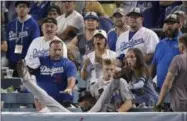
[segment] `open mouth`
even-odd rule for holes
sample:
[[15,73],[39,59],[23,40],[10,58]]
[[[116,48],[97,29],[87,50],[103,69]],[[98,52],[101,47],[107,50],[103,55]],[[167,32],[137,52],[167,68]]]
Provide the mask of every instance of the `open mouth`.
[[97,41],[96,45],[99,46],[102,44],[98,42]]

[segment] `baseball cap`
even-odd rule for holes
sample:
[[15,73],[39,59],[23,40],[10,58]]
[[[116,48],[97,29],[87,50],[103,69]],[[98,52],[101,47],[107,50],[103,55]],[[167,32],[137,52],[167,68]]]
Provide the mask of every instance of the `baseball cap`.
[[15,2],[15,7],[16,7],[20,4],[26,4],[29,8],[30,6],[30,2],[28,1],[19,1]]
[[79,93],[79,97],[78,102],[82,102],[81,101],[89,98],[93,98],[90,92],[88,91],[83,91]]
[[97,30],[95,30],[94,35],[94,36],[97,35],[101,35],[106,39],[107,39],[107,35],[105,31],[101,29]]
[[124,16],[125,15],[124,10],[123,8],[116,8],[113,13],[113,16],[117,15],[115,14],[120,14]]
[[142,13],[141,9],[136,7],[137,8],[131,8],[128,14],[126,15],[128,16],[135,15],[139,16],[143,16],[143,11]]
[[98,21],[99,17],[98,17],[97,13],[93,12],[87,12],[84,17],[84,20],[90,19],[94,19]]
[[51,5],[48,9],[48,13],[47,11],[48,14],[50,11],[56,11],[60,16],[61,14],[61,12],[59,7],[54,5],[52,7]]
[[180,23],[179,17],[175,14],[170,14],[165,18],[164,23],[172,23],[170,22],[175,23]]
[[45,23],[55,23],[53,24],[57,25],[57,23],[56,19],[47,17],[45,18],[44,18],[41,25],[43,25]]
[[174,14],[179,15],[185,16],[185,12],[184,12],[180,10],[179,10],[175,12],[174,13]]

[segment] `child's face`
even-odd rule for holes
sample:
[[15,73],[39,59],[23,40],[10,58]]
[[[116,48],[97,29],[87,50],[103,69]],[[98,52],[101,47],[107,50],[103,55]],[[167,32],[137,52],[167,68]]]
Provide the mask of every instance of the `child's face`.
[[133,69],[136,65],[136,57],[134,53],[132,52],[134,51],[128,51],[126,57],[128,65],[132,67]]
[[107,81],[111,79],[111,77],[112,79],[115,71],[115,65],[103,65],[103,75],[106,80]]

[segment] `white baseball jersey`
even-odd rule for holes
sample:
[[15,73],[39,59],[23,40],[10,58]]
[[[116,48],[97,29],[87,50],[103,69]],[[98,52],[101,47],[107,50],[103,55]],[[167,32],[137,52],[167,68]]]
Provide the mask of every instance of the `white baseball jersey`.
[[[95,82],[99,79],[100,79],[100,76],[101,78],[103,74],[102,73],[102,66],[98,63],[95,62],[95,51],[92,52],[87,55],[87,56],[89,59],[91,63],[89,66],[91,66],[92,70],[91,68],[90,83],[88,84],[91,84]],[[104,58],[116,59],[116,53],[108,49],[107,48],[106,54],[105,52],[102,56],[102,58]]]
[[80,31],[78,32],[83,32],[84,20],[81,14],[74,10],[68,17],[65,17],[65,14],[62,15],[58,17],[57,17],[56,21],[57,19],[58,28],[57,33],[60,34],[68,27],[66,26],[72,26],[78,29]]
[[141,27],[133,36],[130,41],[129,38],[129,34],[130,30],[127,31],[121,34],[118,38],[116,45],[116,51],[117,57],[121,55],[122,54],[126,54],[127,50],[130,48],[138,48],[145,54],[147,54],[154,53],[156,46],[159,41],[159,39],[156,33],[151,30],[144,27]]
[[[35,38],[32,42],[29,48],[25,57],[26,65],[33,69],[36,69],[40,64],[38,57],[44,56],[48,56],[49,54],[49,44],[52,40],[47,40],[49,41],[44,40],[44,37],[37,37],[39,38]],[[67,48],[64,42],[62,40],[63,44],[63,55],[66,59],[67,57]],[[53,40],[55,39],[61,40],[56,36],[54,36]]]

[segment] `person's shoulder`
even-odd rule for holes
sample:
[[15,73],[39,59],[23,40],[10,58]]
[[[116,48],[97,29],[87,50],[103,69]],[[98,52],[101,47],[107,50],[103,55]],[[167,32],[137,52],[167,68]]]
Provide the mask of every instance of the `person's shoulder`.
[[123,83],[127,84],[127,81],[125,79],[121,78],[118,80]]
[[74,64],[70,59],[63,57],[62,57],[61,61],[64,63],[69,64]]
[[108,50],[110,55],[116,55],[116,52],[113,51],[109,49],[106,50]]
[[50,60],[50,56],[40,56],[39,58],[40,62],[47,62],[45,61]]
[[130,30],[129,30],[127,31],[126,31],[121,34],[120,34],[118,38],[122,38],[123,39],[129,34]]
[[65,18],[65,14],[63,14],[61,15],[56,18],[57,22],[60,22],[61,19]]
[[113,33],[111,32],[115,32],[115,28],[111,28],[108,32],[108,34]]
[[154,35],[152,34],[156,35],[156,33],[152,30],[148,28],[144,27],[141,29],[145,29],[143,30],[147,33],[149,33],[144,35],[151,35],[149,34]]
[[182,59],[184,55],[185,54],[178,54],[180,55],[177,55],[172,59],[175,60],[177,61]]
[[32,42],[33,43],[40,43],[43,39],[45,37],[39,37],[35,38]]
[[83,17],[80,13],[75,10],[74,9],[73,14],[75,17],[79,17],[83,18]]
[[10,25],[15,25],[15,23],[19,20],[16,18],[12,20],[7,24]]
[[95,55],[95,51],[91,51],[93,52],[88,53],[87,57],[91,58]]
[[29,22],[27,23],[34,25],[38,25],[38,22],[31,16],[29,16],[28,20],[25,22]]

